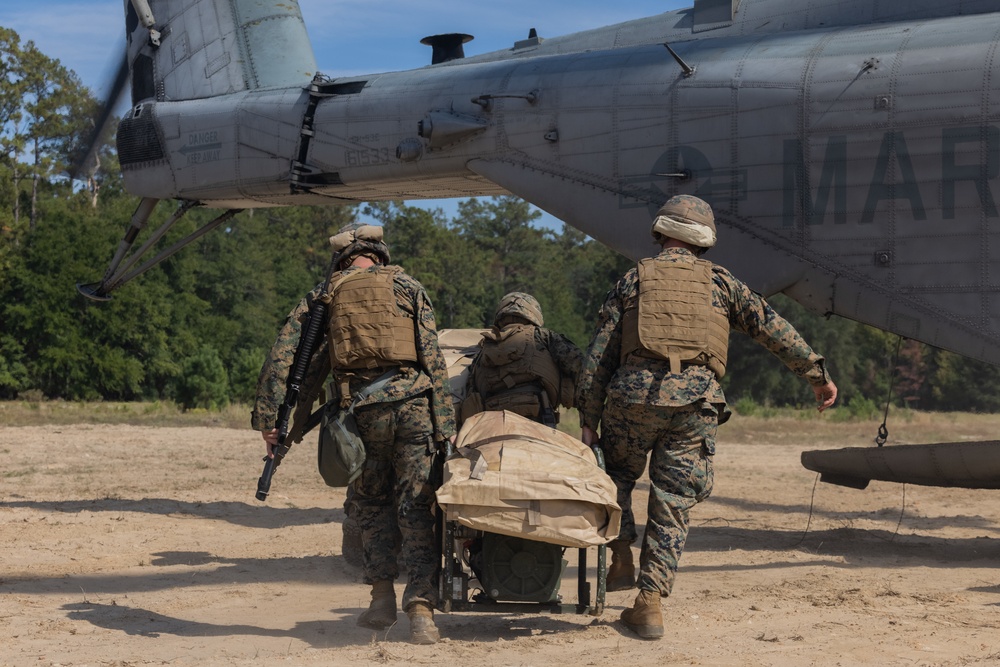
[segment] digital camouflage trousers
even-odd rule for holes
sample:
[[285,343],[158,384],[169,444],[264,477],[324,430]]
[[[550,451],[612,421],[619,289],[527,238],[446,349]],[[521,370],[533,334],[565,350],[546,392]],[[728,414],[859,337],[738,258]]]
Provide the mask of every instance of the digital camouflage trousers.
[[601,443],[607,471],[617,487],[617,501],[622,509],[622,523],[619,538],[632,544],[637,536],[631,498],[636,482],[646,467],[647,454],[651,453],[649,464],[650,486],[646,526],[641,548],[637,588],[658,591],[662,597],[670,594],[689,529],[689,509],[710,495],[713,487],[713,458],[718,418],[717,408],[703,400],[683,407],[669,407],[609,402],[602,417]]
[[440,566],[440,550],[435,534],[435,448],[429,403],[426,393],[416,397],[391,403],[381,403],[357,409],[355,415],[360,434],[366,448],[365,468],[354,484],[356,516],[362,533],[363,553],[363,581],[368,584],[383,580],[394,580],[400,575],[395,550],[395,528],[397,524],[401,535],[401,556],[408,578],[402,601],[403,610],[418,600],[436,606],[438,578]]

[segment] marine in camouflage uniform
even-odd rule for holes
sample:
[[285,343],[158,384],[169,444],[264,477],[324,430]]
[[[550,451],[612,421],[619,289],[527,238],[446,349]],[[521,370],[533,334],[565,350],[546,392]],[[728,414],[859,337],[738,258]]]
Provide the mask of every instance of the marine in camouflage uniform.
[[[507,410],[554,428],[558,422],[558,406],[574,407],[576,379],[582,360],[582,351],[566,337],[544,327],[544,319],[540,304],[533,296],[523,292],[510,292],[501,299],[494,316],[493,327],[483,334],[477,353],[470,364],[466,381],[465,396],[460,409],[461,422],[486,410]],[[480,581],[484,580],[483,537],[477,537],[467,544],[468,562],[474,574]]]
[[[659,638],[664,633],[659,599],[670,594],[688,531],[690,508],[710,495],[713,485],[713,459],[717,426],[731,416],[719,380],[724,369],[729,328],[743,332],[777,356],[792,372],[810,382],[822,410],[833,404],[837,390],[826,371],[824,361],[764,299],[722,267],[697,258],[715,243],[714,215],[706,202],[683,194],[669,200],[657,213],[653,227],[654,239],[663,246],[661,253],[627,272],[608,294],[599,314],[597,329],[586,353],[576,392],[585,442],[591,445],[599,425],[607,472],[617,486],[623,521],[618,540],[610,544],[614,561],[608,573],[608,590],[631,588],[634,570],[630,547],[637,535],[631,504],[632,489],[645,468],[648,452],[650,487],[647,522],[640,554],[639,593],[633,607],[622,612],[623,623],[644,638]],[[715,344],[706,344],[697,355],[678,353],[675,346],[665,355],[650,350],[643,344],[657,337],[647,329],[636,336],[637,322],[656,322],[665,315],[664,303],[684,312],[688,294],[678,296],[678,287],[710,296],[703,296],[705,312],[713,313],[698,325],[708,331],[715,321]],[[704,282],[654,282],[659,275],[675,276],[698,266],[704,269]],[[640,305],[640,275],[650,284],[643,292],[644,309]],[[690,327],[690,317],[680,328]],[[700,338],[709,341],[710,332]]]
[[557,406],[575,407],[575,383],[582,360],[582,351],[565,336],[544,327],[544,319],[539,302],[526,292],[510,292],[502,298],[495,313],[492,329],[483,336],[478,353],[470,364],[461,412],[462,420],[485,410],[507,409],[553,427],[558,423]]
[[[301,439],[301,424],[326,377],[332,369],[337,396],[342,406],[395,365],[395,373],[385,385],[357,404],[354,415],[367,452],[365,468],[352,487],[362,534],[364,582],[372,585],[372,604],[358,619],[359,625],[382,630],[396,622],[396,603],[393,582],[400,574],[393,548],[397,523],[402,537],[402,558],[409,577],[401,603],[411,620],[411,642],[432,644],[440,638],[432,619],[436,604],[440,553],[434,530],[435,477],[433,467],[438,444],[454,438],[455,423],[446,366],[439,348],[432,306],[421,284],[397,267],[388,266],[388,248],[381,242],[380,227],[375,242],[371,227],[350,226],[330,239],[336,251],[341,249],[340,270],[331,277],[331,325],[317,350],[302,387],[295,423],[287,439]],[[414,360],[386,364],[375,361],[333,368],[329,341],[339,325],[336,315],[338,291],[343,279],[368,279],[363,273],[390,277],[396,321],[412,321]],[[316,287],[290,314],[262,369],[252,419],[252,427],[263,431],[270,448],[277,410],[284,398],[285,384],[310,300],[321,298],[322,286]],[[343,234],[351,236],[345,244]]]

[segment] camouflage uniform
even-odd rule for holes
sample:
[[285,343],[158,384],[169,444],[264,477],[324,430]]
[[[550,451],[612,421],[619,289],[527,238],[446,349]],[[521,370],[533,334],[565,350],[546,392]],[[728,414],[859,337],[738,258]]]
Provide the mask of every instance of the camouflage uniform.
[[[364,546],[364,582],[369,584],[397,578],[399,571],[393,552],[394,532],[393,512],[402,534],[402,557],[409,576],[402,602],[404,610],[417,601],[436,606],[439,549],[434,532],[435,487],[433,465],[437,443],[449,439],[456,431],[446,366],[438,345],[433,308],[421,284],[403,272],[395,275],[393,287],[400,312],[416,320],[417,364],[403,364],[386,385],[358,404],[354,414],[367,452],[366,467],[353,486]],[[259,378],[251,425],[260,431],[274,428],[277,409],[284,398],[285,384],[309,302],[321,292],[318,286],[291,311],[264,365]],[[331,368],[325,332],[304,382],[296,418],[289,440],[295,435]],[[348,378],[350,395],[355,395],[384,372],[380,369],[369,371],[352,371]],[[354,272],[368,269],[349,268],[332,279]]]
[[[602,423],[602,443],[608,472],[618,487],[618,502],[623,511],[620,539],[634,541],[637,535],[631,504],[631,493],[645,466],[647,453],[652,452],[649,465],[650,489],[647,524],[641,550],[638,588],[669,595],[687,534],[689,509],[712,492],[716,429],[731,416],[715,373],[704,365],[686,365],[679,374],[671,374],[669,361],[632,354],[621,363],[622,315],[638,301],[638,269],[627,272],[609,293],[601,309],[597,329],[585,355],[577,389],[577,404],[583,425],[595,430]],[[746,334],[777,356],[791,370],[817,387],[829,381],[822,356],[817,355],[788,322],[779,316],[766,301],[725,269],[712,266],[712,305],[728,313],[730,327]],[[680,248],[665,248],[655,261],[674,262],[691,259],[692,251]]]
[[[576,345],[563,335],[540,326],[534,326],[534,339],[536,348],[540,351],[546,351],[558,367],[562,382],[574,383],[581,365],[583,353]],[[465,396],[476,390],[477,384],[476,373],[481,361],[481,355],[477,354],[470,365],[466,385]],[[570,395],[568,403],[561,403],[568,408],[573,408],[573,397]]]
[[[506,409],[554,427],[558,420],[557,405],[574,408],[576,379],[582,360],[582,351],[566,337],[543,327],[544,318],[539,301],[529,294],[515,291],[507,294],[501,299],[494,316],[492,330],[483,335],[478,353],[470,364],[465,387],[466,400],[462,406],[462,419],[487,409]],[[550,409],[548,419],[544,413],[545,409]],[[530,334],[531,342],[525,340]]]

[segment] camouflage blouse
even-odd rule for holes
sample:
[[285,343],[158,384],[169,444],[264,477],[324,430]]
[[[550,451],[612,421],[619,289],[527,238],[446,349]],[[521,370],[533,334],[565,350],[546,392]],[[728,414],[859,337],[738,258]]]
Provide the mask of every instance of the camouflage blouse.
[[[638,269],[632,267],[608,294],[599,313],[598,326],[585,355],[577,387],[577,405],[581,413],[581,423],[594,429],[599,426],[606,398],[623,404],[638,403],[661,406],[682,406],[704,399],[724,407],[725,396],[716,376],[707,366],[687,366],[678,374],[670,374],[668,361],[631,355],[623,365],[620,360],[622,338],[621,321],[625,310],[636,305],[638,297]],[[721,266],[715,265],[713,269],[713,305],[727,311],[731,328],[744,333],[775,355],[793,372],[813,385],[822,385],[829,381],[823,357],[815,353],[789,322],[776,313],[766,300]],[[692,254],[688,249],[666,248],[657,257],[659,261],[676,261],[678,257]]]
[[[394,279],[394,291],[400,312],[413,318],[417,323],[416,345],[418,366],[403,365],[386,385],[361,402],[359,406],[403,400],[430,390],[436,441],[443,441],[455,433],[455,421],[446,366],[438,344],[433,306],[420,282],[401,271]],[[321,293],[323,285],[317,285],[289,314],[263,365],[258,379],[255,404],[251,417],[252,429],[267,430],[274,428],[279,407],[284,400],[287,378],[309,309],[309,303]],[[304,422],[313,404],[322,394],[323,385],[331,370],[327,338],[328,326],[322,327],[322,340],[318,343],[301,389],[293,426],[289,434],[289,441],[297,441],[300,437],[297,431]],[[353,372],[349,379],[350,393],[356,394],[382,374],[382,370]],[[347,273],[365,269],[349,268]]]
[[[535,344],[538,350],[544,350],[548,352],[559,370],[561,382],[571,383],[570,388],[567,393],[571,394],[568,398],[572,400],[575,386],[575,382],[580,370],[583,354],[579,347],[563,335],[543,327],[534,326],[534,332]],[[465,391],[466,395],[474,391],[477,383],[475,375],[480,363],[480,353],[478,353],[469,366],[470,370],[467,377]],[[564,406],[570,408],[576,406],[567,404]]]

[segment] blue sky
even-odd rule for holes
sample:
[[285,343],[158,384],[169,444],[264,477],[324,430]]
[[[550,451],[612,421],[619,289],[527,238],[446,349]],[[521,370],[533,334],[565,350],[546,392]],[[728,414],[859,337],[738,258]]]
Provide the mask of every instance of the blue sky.
[[[540,37],[551,37],[656,14],[692,5],[691,0],[635,0],[617,3],[604,0],[510,0],[503,2],[466,2],[450,0],[299,0],[320,70],[331,77],[410,69],[430,63],[430,48],[418,42],[427,35],[455,32],[470,33],[476,38],[464,47],[468,55],[508,48],[516,41],[527,37],[530,28],[536,28]],[[74,71],[97,94],[103,96],[114,54],[124,40],[124,3],[116,0],[0,0],[0,25],[16,30],[24,41],[33,40],[41,51]],[[412,204],[443,209],[450,218],[457,211],[457,200],[436,200]],[[547,213],[541,223],[550,226],[562,226]]]

